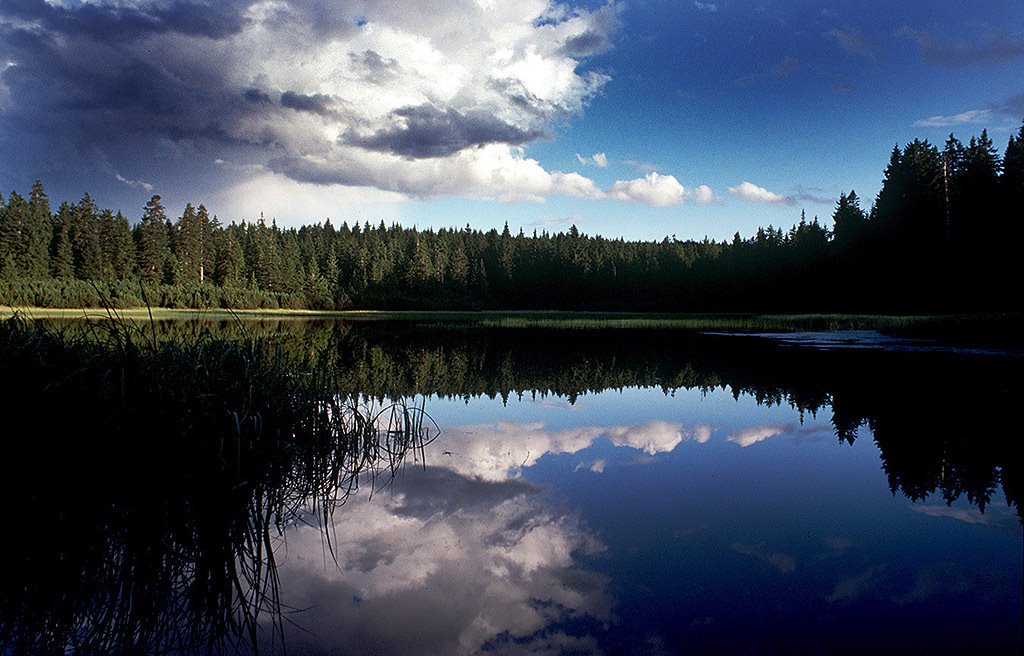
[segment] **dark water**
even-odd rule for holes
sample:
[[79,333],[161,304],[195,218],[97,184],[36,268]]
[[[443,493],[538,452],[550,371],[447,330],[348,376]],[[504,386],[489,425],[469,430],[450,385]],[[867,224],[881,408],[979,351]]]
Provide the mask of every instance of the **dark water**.
[[[303,328],[345,374],[339,378],[345,392],[384,399],[410,398],[431,417],[441,434],[407,458],[390,485],[365,485],[338,507],[324,528],[312,515],[292,522],[274,537],[281,614],[261,614],[256,642],[265,651],[291,654],[513,654],[838,653],[1019,653],[1022,646],[1022,545],[1019,443],[1023,361],[1016,353],[941,348],[865,335],[714,336],[656,330],[574,331],[368,324],[309,324]],[[272,333],[298,331],[288,324],[263,328]],[[16,530],[33,531],[31,517]]]

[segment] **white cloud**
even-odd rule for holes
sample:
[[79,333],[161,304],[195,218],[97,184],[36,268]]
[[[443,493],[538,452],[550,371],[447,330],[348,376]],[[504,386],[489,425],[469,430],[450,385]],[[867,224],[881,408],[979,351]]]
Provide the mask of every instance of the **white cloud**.
[[776,426],[756,426],[737,431],[732,433],[725,438],[727,441],[735,443],[742,447],[748,447],[785,432],[785,428]]
[[587,157],[577,154],[576,157],[579,162],[584,165],[593,165],[602,168],[607,168],[608,164],[609,164],[608,159],[605,153],[596,153],[591,156]]
[[959,125],[982,124],[988,122],[992,119],[992,111],[987,109],[982,109],[978,110],[971,110],[953,115],[938,115],[915,121],[914,126],[919,127],[946,127]]
[[756,185],[748,181],[743,181],[740,185],[728,188],[729,193],[738,198],[752,202],[772,204],[792,204],[792,199],[768,190],[762,187]]
[[701,185],[693,190],[693,197],[696,202],[700,204],[709,204],[714,202],[715,198],[712,189],[706,185]]
[[664,175],[653,172],[641,178],[627,181],[616,181],[607,192],[608,197],[618,200],[631,200],[658,207],[662,207],[681,203],[686,197],[686,190],[673,175]]
[[119,174],[115,174],[116,180],[129,187],[138,187],[143,189],[147,192],[152,192],[154,188],[153,184],[140,180],[131,180],[126,178]]
[[713,3],[707,3],[698,1],[694,1],[694,5],[697,10],[712,13],[717,12],[718,8],[717,4]]

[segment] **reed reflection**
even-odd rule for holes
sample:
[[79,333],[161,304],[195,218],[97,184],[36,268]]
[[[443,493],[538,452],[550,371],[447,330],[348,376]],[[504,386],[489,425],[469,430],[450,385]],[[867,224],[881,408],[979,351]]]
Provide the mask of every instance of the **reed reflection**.
[[421,406],[359,402],[337,392],[327,371],[296,368],[292,360],[259,340],[227,341],[205,337],[160,345],[125,324],[109,324],[99,339],[35,329],[13,320],[0,326],[0,392],[5,418],[5,456],[0,462],[0,494],[21,519],[0,546],[0,653],[232,653],[283,637],[275,540],[295,521],[329,522],[336,505],[363,482],[383,481],[432,435]]

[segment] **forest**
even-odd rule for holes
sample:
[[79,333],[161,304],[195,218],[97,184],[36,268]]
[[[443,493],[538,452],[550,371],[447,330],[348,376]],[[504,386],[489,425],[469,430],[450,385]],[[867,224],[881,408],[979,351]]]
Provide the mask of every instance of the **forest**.
[[159,196],[152,196],[136,223],[119,211],[100,209],[87,192],[78,202],[64,202],[53,212],[42,182],[37,181],[26,196],[14,191],[0,198],[0,305],[54,307],[136,306],[312,309],[565,310],[695,312],[956,312],[1021,310],[1018,252],[1024,228],[1024,124],[1000,153],[985,130],[965,143],[951,134],[941,147],[919,139],[892,150],[877,197],[866,208],[855,191],[841,194],[826,221],[801,215],[791,228],[768,226],[745,238],[737,233],[731,241],[696,240],[627,241],[583,234],[575,227],[558,233],[464,229],[421,230],[392,225],[318,223],[285,229],[263,219],[224,224],[203,205],[188,204],[180,216],[169,218]]

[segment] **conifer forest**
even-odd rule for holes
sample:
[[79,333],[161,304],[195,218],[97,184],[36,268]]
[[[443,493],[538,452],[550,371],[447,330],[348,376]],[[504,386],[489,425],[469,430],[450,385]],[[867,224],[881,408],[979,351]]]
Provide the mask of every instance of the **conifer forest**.
[[869,202],[853,191],[839,195],[832,216],[808,218],[802,211],[789,229],[769,226],[730,241],[694,240],[629,241],[582,234],[575,226],[564,232],[461,229],[420,230],[398,225],[320,222],[289,229],[264,220],[223,223],[203,205],[187,205],[179,217],[169,216],[159,196],[153,196],[137,217],[99,207],[89,194],[53,209],[41,181],[25,194],[13,191],[0,199],[0,305],[48,307],[134,306],[316,309],[555,310],[702,312],[926,312],[1019,310],[1021,306],[1019,249],[1024,232],[1024,125],[1000,153],[985,130],[965,143],[952,135],[940,146],[921,139],[892,149],[877,196]]

